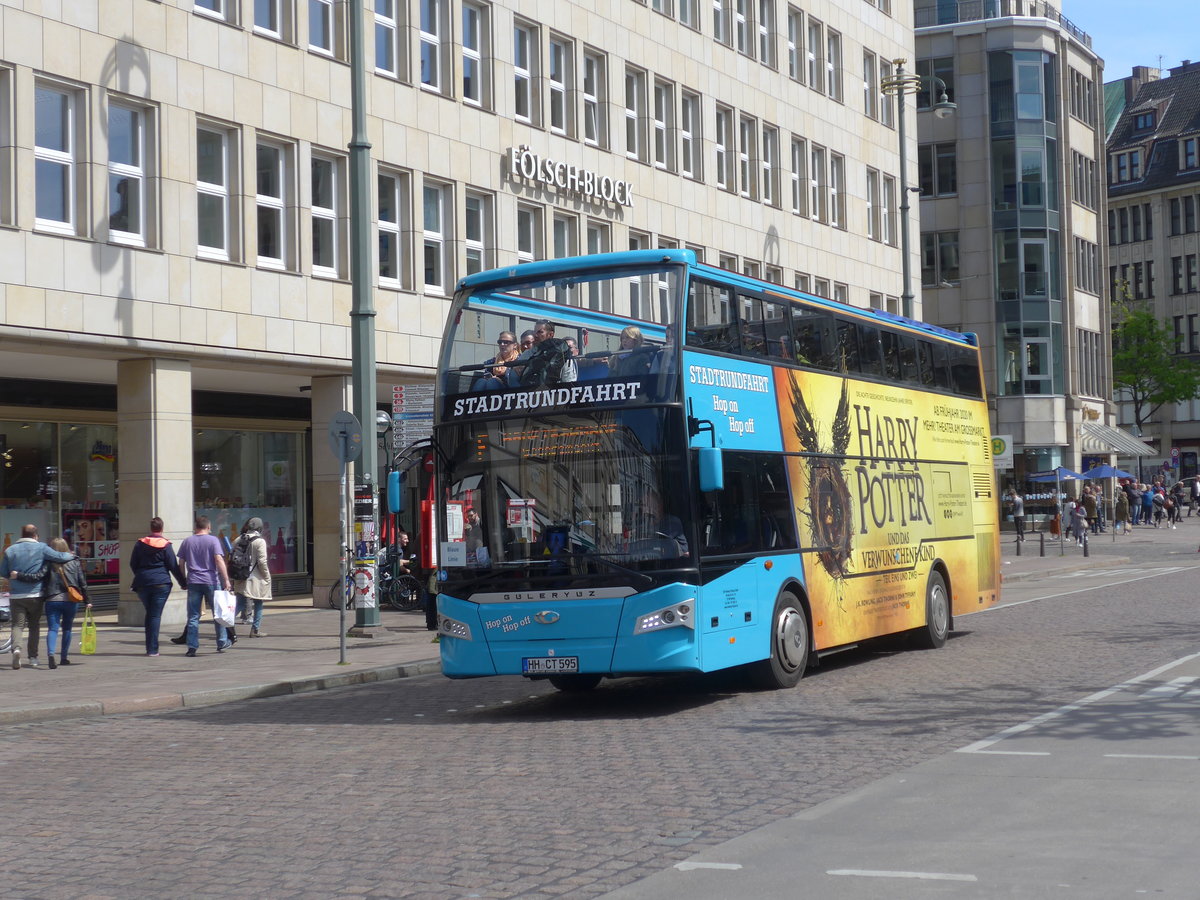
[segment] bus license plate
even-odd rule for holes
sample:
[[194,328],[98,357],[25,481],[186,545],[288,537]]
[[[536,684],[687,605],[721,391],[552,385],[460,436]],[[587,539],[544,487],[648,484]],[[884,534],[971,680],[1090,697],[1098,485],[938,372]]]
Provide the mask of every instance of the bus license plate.
[[574,673],[578,672],[578,657],[566,657],[522,658],[522,670],[524,674],[552,674],[566,672]]

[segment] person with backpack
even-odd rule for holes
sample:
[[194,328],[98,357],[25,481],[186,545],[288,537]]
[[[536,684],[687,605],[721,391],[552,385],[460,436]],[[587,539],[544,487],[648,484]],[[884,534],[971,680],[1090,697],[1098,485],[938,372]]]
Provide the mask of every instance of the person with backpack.
[[509,368],[506,378],[510,387],[541,387],[574,382],[578,380],[578,367],[565,340],[556,338],[554,323],[544,319],[537,322],[533,334],[534,345],[519,355]]
[[[155,516],[150,520],[149,529],[150,533],[137,541],[131,553],[129,565],[134,574],[132,586],[142,603],[145,611],[144,624],[146,655],[150,657],[159,657],[159,637],[162,615],[171,590],[171,577],[175,578],[180,587],[186,590],[187,584],[179,565],[171,542],[162,535],[164,524],[160,517]],[[179,643],[186,643],[186,634]]]
[[238,608],[250,611],[252,604],[251,637],[265,637],[266,633],[261,629],[263,602],[271,599],[271,579],[269,569],[267,542],[261,533],[264,526],[261,518],[252,515],[245,523],[241,534],[232,545],[227,562],[227,567],[237,598]]

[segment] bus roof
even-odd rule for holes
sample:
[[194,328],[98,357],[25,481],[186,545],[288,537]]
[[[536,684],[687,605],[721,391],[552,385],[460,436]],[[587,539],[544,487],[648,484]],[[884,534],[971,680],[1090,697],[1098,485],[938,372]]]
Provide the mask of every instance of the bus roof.
[[971,346],[978,346],[978,338],[975,334],[959,332],[882,310],[861,308],[698,262],[694,251],[687,249],[655,249],[626,251],[542,260],[493,269],[466,276],[458,281],[457,289],[502,290],[509,285],[534,280],[552,280],[556,277],[602,272],[625,268],[645,269],[668,265],[683,265],[714,279],[759,290],[769,290],[784,296],[802,300],[811,305],[831,310],[848,312],[860,317],[898,325]]

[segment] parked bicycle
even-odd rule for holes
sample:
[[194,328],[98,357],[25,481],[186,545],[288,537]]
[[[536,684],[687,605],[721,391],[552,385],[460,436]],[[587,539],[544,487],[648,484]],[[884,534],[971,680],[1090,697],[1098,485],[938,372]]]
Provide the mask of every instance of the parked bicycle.
[[[386,560],[377,567],[376,588],[376,598],[381,606],[385,604],[399,611],[412,611],[420,608],[422,600],[420,583],[413,575],[399,572],[399,559],[390,562]],[[347,573],[343,578],[330,586],[328,597],[329,608],[338,609],[342,595],[346,597],[346,609],[354,609],[356,597],[358,593],[352,573]]]

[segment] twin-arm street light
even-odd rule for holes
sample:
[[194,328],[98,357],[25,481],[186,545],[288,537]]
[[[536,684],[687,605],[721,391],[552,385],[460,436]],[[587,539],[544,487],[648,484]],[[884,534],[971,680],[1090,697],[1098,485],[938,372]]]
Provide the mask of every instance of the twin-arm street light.
[[907,182],[907,164],[906,113],[905,95],[921,91],[926,80],[936,84],[940,90],[939,100],[931,106],[937,118],[945,118],[953,114],[957,107],[949,98],[946,83],[938,76],[909,73],[904,70],[906,59],[895,59],[894,63],[896,67],[895,74],[881,81],[881,90],[885,95],[898,97],[898,126],[901,200],[899,209],[900,213],[903,291],[902,296],[902,315],[912,318],[913,312],[913,295],[911,279],[910,209],[909,190],[919,190],[919,186],[911,189]]

